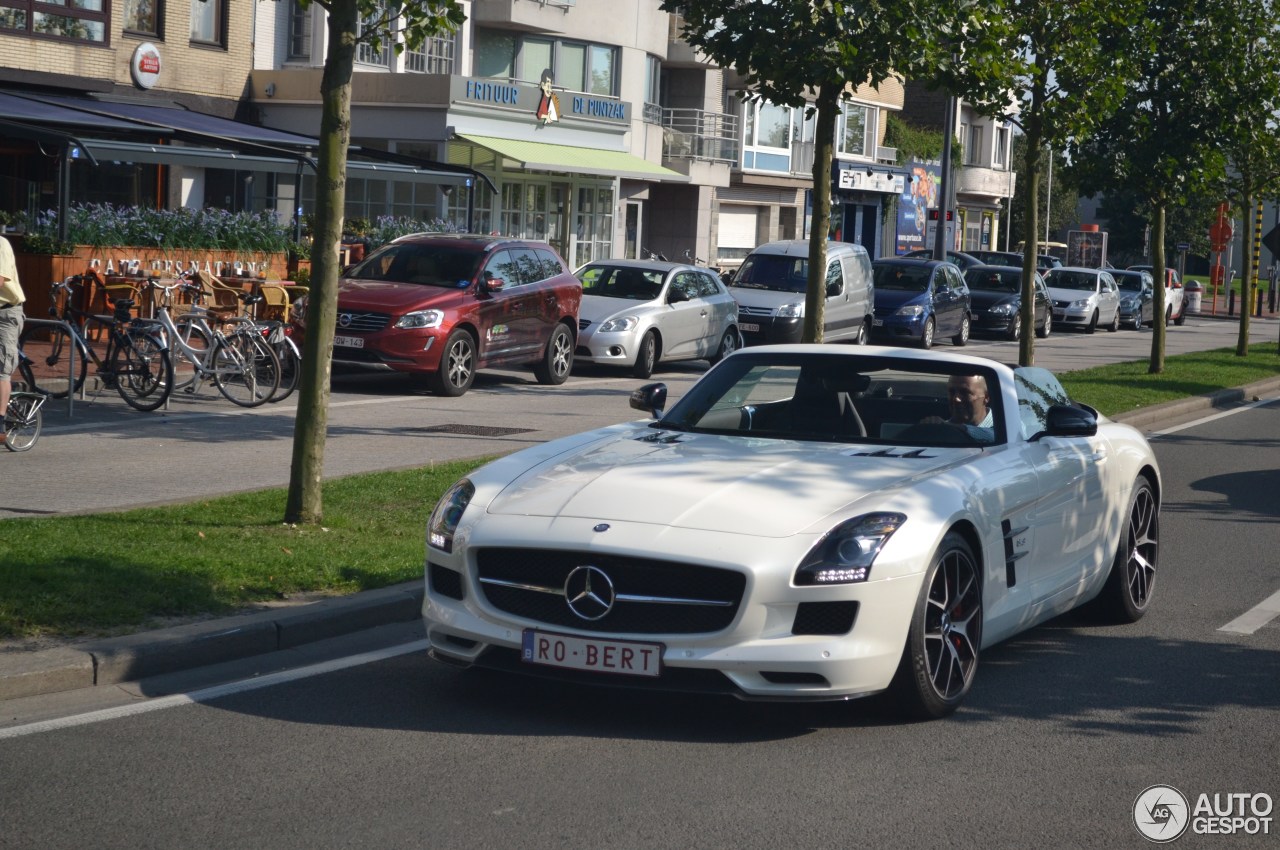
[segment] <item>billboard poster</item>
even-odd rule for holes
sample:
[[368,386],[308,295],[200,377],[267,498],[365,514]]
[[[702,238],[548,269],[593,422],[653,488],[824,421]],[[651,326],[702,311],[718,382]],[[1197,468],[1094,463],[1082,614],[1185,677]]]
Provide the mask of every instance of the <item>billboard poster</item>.
[[927,238],[929,231],[928,210],[937,208],[940,178],[940,165],[914,162],[905,163],[909,177],[899,197],[896,238],[896,253],[900,255],[910,251],[928,247]]

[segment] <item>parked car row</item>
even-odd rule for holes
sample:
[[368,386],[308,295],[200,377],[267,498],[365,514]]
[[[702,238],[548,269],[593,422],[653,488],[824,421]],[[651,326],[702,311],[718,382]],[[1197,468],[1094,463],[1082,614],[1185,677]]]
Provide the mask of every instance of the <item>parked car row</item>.
[[[342,272],[332,359],[340,367],[414,374],[441,396],[459,396],[469,389],[479,368],[530,367],[540,384],[563,384],[576,361],[625,368],[635,377],[648,378],[660,363],[696,359],[718,362],[743,345],[801,342],[808,305],[809,241],[791,240],[767,243],[751,251],[728,286],[711,268],[662,260],[599,260],[572,272],[547,243],[480,235],[414,234],[395,240]],[[1017,340],[1023,332],[1020,254],[949,252],[943,261],[924,251],[872,260],[861,245],[833,242],[827,246],[822,309],[824,341],[863,344],[873,341],[930,347],[940,338],[964,347],[973,331]],[[1140,327],[1153,321],[1154,290],[1149,271],[1055,267],[1036,272],[1033,332],[1046,338],[1055,325],[1093,332],[1098,328]],[[1166,282],[1165,321],[1181,324],[1185,318],[1180,281],[1172,270]],[[305,335],[305,311],[299,311],[295,322]]]

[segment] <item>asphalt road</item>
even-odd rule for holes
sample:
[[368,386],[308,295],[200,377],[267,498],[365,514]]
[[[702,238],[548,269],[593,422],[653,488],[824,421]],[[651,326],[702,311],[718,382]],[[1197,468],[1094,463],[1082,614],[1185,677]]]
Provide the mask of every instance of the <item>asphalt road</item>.
[[[296,399],[252,409],[235,408],[211,388],[197,396],[174,397],[168,409],[142,415],[128,407],[109,390],[73,402],[69,415],[64,401],[48,404],[44,434],[34,450],[21,454],[0,453],[0,518],[108,510],[181,501],[197,497],[288,485]],[[527,371],[480,372],[471,391],[459,398],[441,398],[419,389],[404,376],[359,374],[334,377],[325,460],[326,477],[501,454],[561,436],[644,416],[628,406],[629,392],[643,382],[618,371],[580,365],[564,386],[543,388]],[[1105,363],[1150,357],[1151,331],[1106,333],[1059,332],[1036,342],[1036,364],[1060,372]],[[1167,354],[1235,346],[1238,329],[1235,322],[1191,316],[1183,327],[1169,327]],[[676,398],[707,368],[701,360],[665,366],[650,379],[667,382]],[[1018,354],[1016,342],[975,340],[961,351],[1016,365]],[[1253,320],[1254,340],[1276,339],[1277,320]]]
[[[1200,794],[1279,794],[1280,620],[1223,631],[1280,590],[1274,530],[1280,518],[1280,404],[1271,402],[1153,438],[1165,480],[1159,586],[1150,614],[1134,626],[1104,627],[1063,617],[987,651],[967,705],[949,720],[908,725],[874,702],[790,705],[577,688],[444,667],[427,660],[408,631],[381,652],[275,680],[267,674],[221,690],[145,702],[144,713],[72,717],[73,725],[23,728],[7,717],[0,729],[0,845],[18,847],[179,847],[579,848],[975,847],[1117,848],[1149,846],[1133,825],[1135,798],[1152,784],[1172,784],[1195,804]],[[137,707],[124,691],[87,695],[80,691],[43,699],[42,717],[63,718],[109,703]],[[1271,811],[1268,835],[1183,835],[1175,847],[1276,847],[1280,815]]]

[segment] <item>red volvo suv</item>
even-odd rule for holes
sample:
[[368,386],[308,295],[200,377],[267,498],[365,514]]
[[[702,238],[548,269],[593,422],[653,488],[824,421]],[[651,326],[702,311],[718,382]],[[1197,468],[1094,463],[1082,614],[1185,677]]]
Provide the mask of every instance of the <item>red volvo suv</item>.
[[449,397],[465,394],[479,368],[501,366],[530,366],[541,384],[562,384],[572,368],[582,288],[555,250],[545,243],[478,235],[411,234],[387,244],[344,272],[339,288],[333,362],[344,366],[421,374],[435,392]]

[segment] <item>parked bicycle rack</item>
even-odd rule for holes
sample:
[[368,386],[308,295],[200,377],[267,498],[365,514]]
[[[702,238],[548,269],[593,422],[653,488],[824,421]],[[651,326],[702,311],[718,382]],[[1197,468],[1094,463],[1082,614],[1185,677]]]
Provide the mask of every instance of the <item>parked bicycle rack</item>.
[[[69,390],[75,386],[75,369],[77,357],[68,355],[68,389],[66,402],[67,406],[67,415],[70,419],[73,413],[75,393]],[[24,327],[28,324],[62,328],[70,335],[74,336],[69,323],[61,320],[35,318],[27,316],[24,319]]]

